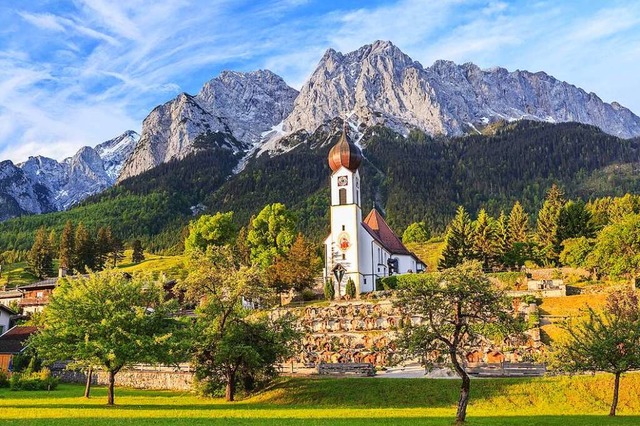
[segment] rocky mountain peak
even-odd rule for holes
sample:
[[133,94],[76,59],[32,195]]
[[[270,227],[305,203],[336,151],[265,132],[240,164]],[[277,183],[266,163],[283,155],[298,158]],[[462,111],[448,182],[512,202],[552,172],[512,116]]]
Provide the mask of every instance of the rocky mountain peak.
[[311,132],[326,121],[349,112],[351,120],[365,125],[382,124],[404,134],[416,126],[432,135],[456,136],[475,131],[480,127],[496,121],[528,119],[555,122],[574,121],[597,126],[607,133],[625,138],[640,135],[640,118],[617,103],[607,104],[596,96],[542,72],[533,73],[518,70],[511,72],[503,68],[481,69],[473,63],[458,65],[451,61],[439,60],[426,69],[388,41],[377,41],[344,55],[331,49],[327,50],[312,75],[302,88],[291,113],[282,125],[285,131],[304,129]]
[[122,135],[93,147],[84,146],[73,156],[60,161],[41,156],[31,156],[27,161],[15,165],[10,161],[3,161],[0,166],[0,220],[27,213],[43,213],[65,209],[113,185],[119,169],[134,149],[139,137],[135,131],[126,131]]
[[119,180],[134,176],[170,160],[183,158],[196,150],[193,143],[198,136],[214,133],[224,133],[239,143],[223,143],[219,147],[238,151],[245,150],[260,142],[263,133],[267,132],[283,120],[291,111],[298,92],[286,84],[282,78],[268,70],[259,70],[250,72],[223,71],[219,76],[206,83],[197,95],[193,96],[184,93],[163,105],[155,108],[144,121],[140,141],[137,148],[120,173]]

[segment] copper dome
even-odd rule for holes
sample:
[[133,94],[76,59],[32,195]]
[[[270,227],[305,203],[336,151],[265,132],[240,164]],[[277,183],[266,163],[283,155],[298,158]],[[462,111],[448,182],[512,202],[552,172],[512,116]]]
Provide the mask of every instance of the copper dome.
[[350,142],[347,137],[346,131],[343,131],[339,141],[330,149],[328,156],[328,160],[329,166],[334,173],[341,168],[339,167],[344,167],[353,172],[357,170],[362,161],[362,154],[359,148]]

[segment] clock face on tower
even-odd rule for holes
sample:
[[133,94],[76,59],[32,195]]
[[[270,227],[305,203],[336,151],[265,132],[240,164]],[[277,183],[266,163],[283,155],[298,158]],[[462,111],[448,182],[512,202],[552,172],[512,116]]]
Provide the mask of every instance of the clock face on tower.
[[337,185],[340,187],[349,185],[348,184],[348,176],[339,176],[337,179]]

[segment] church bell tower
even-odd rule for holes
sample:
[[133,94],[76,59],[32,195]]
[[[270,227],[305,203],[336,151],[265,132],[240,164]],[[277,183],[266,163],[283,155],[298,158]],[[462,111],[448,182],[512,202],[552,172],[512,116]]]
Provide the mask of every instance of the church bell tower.
[[[359,270],[360,261],[359,256],[359,235],[362,221],[360,176],[358,170],[363,158],[360,149],[350,142],[345,127],[338,142],[331,149],[328,155],[328,162],[332,171],[331,180],[331,205],[330,209],[331,233],[327,243],[326,256],[327,268],[336,287],[336,294],[345,295],[346,284],[349,278],[354,281],[357,295],[361,292],[361,276],[363,272]],[[333,274],[336,269],[341,270],[342,274]],[[339,283],[337,276],[342,277]]]

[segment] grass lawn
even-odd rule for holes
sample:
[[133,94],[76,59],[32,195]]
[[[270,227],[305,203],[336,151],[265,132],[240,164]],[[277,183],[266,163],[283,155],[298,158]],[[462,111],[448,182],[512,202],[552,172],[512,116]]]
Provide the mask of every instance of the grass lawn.
[[27,262],[22,262],[18,263],[8,264],[3,265],[2,276],[0,279],[0,287],[5,285],[9,288],[13,288],[18,286],[30,284],[38,280],[28,269]]
[[163,256],[145,253],[145,260],[139,263],[135,264],[131,261],[132,250],[125,250],[125,259],[117,265],[120,270],[132,273],[135,272],[148,272],[165,275],[169,278],[180,278],[185,275],[184,260],[184,256]]
[[[0,390],[0,424],[7,425],[174,425],[315,425],[450,425],[454,416],[459,382],[455,380],[355,378],[335,379],[298,379],[283,379],[269,390],[241,402],[227,403],[218,399],[199,398],[188,393],[116,389],[116,407],[105,407],[106,393],[105,388],[94,388],[90,401],[81,397],[83,389],[81,385],[61,385],[58,390],[50,392],[14,392],[4,389]],[[612,419],[607,417],[612,379],[607,375],[526,379],[480,379],[472,381],[472,395],[468,413],[468,425],[600,425],[640,425],[640,374],[628,374],[622,379],[620,416]]]

